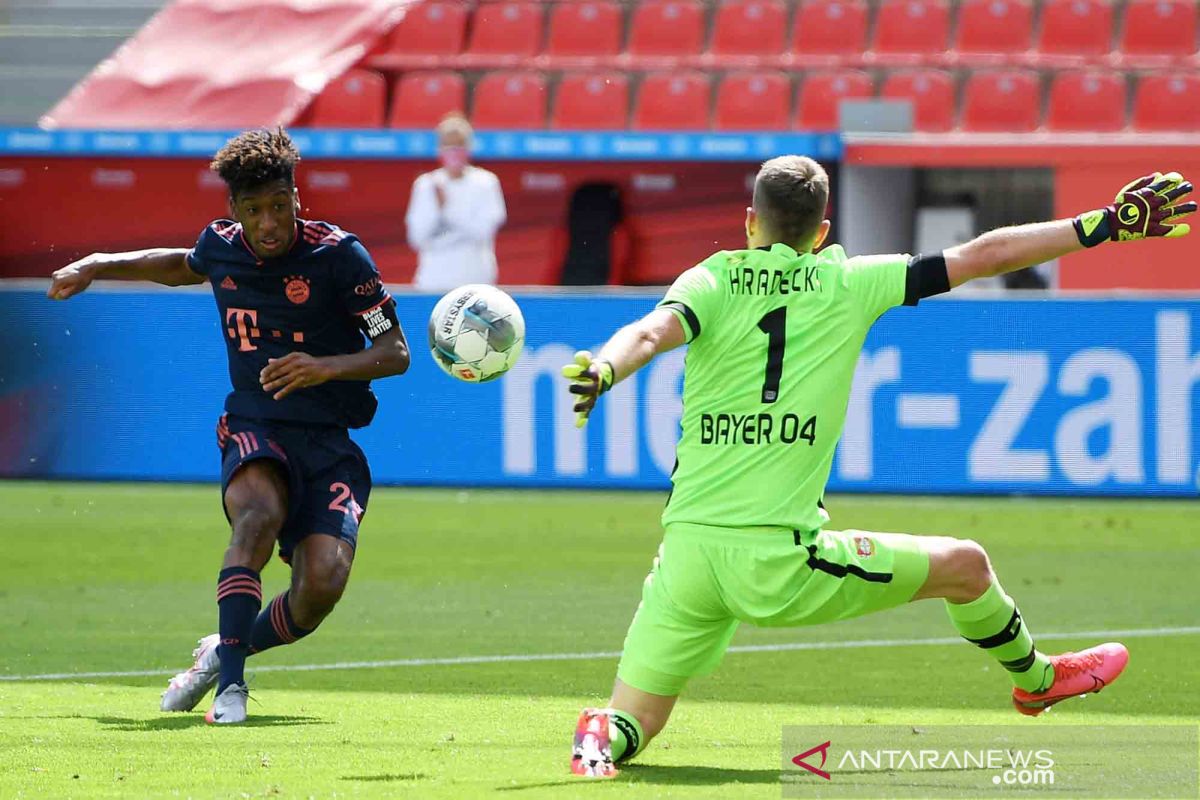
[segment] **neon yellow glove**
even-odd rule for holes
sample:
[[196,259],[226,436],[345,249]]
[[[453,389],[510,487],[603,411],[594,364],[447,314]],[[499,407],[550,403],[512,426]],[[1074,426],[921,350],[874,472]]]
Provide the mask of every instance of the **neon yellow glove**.
[[1114,204],[1077,216],[1073,223],[1080,242],[1087,248],[1108,241],[1130,241],[1153,237],[1176,238],[1189,234],[1190,226],[1178,220],[1198,209],[1195,201],[1180,203],[1176,202],[1193,190],[1193,185],[1176,172],[1156,173],[1130,182],[1118,192]]
[[595,359],[590,351],[579,351],[575,353],[574,362],[563,367],[561,371],[563,376],[571,381],[570,392],[582,396],[572,409],[577,412],[576,423],[577,429],[584,426],[600,395],[609,390],[613,386],[614,372],[612,364],[604,359]]

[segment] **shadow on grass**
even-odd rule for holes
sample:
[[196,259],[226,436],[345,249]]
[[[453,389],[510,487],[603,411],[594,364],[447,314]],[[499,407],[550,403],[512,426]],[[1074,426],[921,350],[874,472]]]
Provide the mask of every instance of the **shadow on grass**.
[[781,771],[777,769],[743,769],[685,765],[672,766],[639,764],[627,764],[621,768],[622,773],[632,782],[679,785],[709,786],[740,783],[745,784],[779,784],[781,780]]
[[[677,766],[630,764],[620,768],[621,774],[615,779],[619,782],[690,786],[718,786],[730,784],[780,784],[782,772],[778,770],[730,769],[702,766]],[[548,788],[562,786],[583,786],[591,784],[601,785],[609,782],[604,780],[590,780],[582,778],[566,778],[562,780],[502,787],[496,791],[517,791]]]
[[[113,730],[127,732],[155,732],[167,730],[180,730],[207,726],[203,715],[173,715],[144,719],[108,716],[84,716],[67,718],[90,719]],[[238,727],[269,727],[315,725],[330,725],[328,721],[316,717],[300,716],[260,715],[250,717]]]
[[386,774],[368,775],[361,775],[341,776],[340,780],[362,782],[381,782],[379,783],[392,782],[424,780],[430,777],[423,773],[384,773]]

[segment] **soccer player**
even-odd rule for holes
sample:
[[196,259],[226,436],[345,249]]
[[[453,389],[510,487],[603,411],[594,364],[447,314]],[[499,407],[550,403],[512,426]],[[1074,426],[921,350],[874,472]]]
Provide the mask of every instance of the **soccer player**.
[[[54,272],[48,297],[63,300],[84,291],[95,278],[146,280],[170,286],[210,283],[216,301],[232,384],[218,428],[223,504],[233,532],[217,580],[218,633],[201,639],[191,668],[173,678],[160,703],[164,711],[191,711],[215,684],[218,690],[206,721],[221,724],[244,722],[248,695],[243,669],[247,656],[309,636],[334,608],[346,586],[371,485],[367,459],[346,431],[370,424],[377,406],[369,380],[405,373],[411,357],[391,299],[368,252],[355,236],[329,223],[299,219],[300,201],[293,174],[300,155],[283,129],[242,132],[217,153],[211,167],[228,186],[231,219],[216,220],[205,229],[192,249],[159,249],[89,256]],[[292,567],[290,588],[262,609],[261,573],[278,542],[280,557]]]
[[[1074,218],[1000,229],[936,254],[847,257],[840,245],[826,246],[828,179],[821,166],[809,158],[785,155],[762,164],[745,221],[747,248],[716,253],[678,278],[654,311],[618,331],[595,357],[583,350],[563,371],[577,396],[578,425],[583,425],[600,395],[662,353],[688,343],[681,429],[672,493],[663,512],[664,537],[627,635],[608,709],[584,709],[577,725],[571,771],[602,778],[615,773],[614,763],[632,757],[663,729],[686,682],[715,670],[740,621],[763,626],[800,626],[846,619],[926,598],[942,598],[955,630],[999,662],[1013,682],[1012,702],[1019,713],[1035,716],[1059,701],[1103,688],[1119,677],[1129,657],[1121,643],[1105,643],[1074,654],[1048,655],[1038,649],[1013,600],[1001,586],[982,547],[971,540],[828,529],[822,497],[843,423],[855,366],[868,329],[884,311],[950,290],[972,279],[1006,273],[1106,242],[1184,236],[1190,228],[1179,219],[1196,210],[1196,202],[1179,202],[1193,187],[1175,173],[1146,176],[1121,189],[1114,204]],[[610,735],[608,760],[598,765],[583,752],[584,736],[597,729]]]

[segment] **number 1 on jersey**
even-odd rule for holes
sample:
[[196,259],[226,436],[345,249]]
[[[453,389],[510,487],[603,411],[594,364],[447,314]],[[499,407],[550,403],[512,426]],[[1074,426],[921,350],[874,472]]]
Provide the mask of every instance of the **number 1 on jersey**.
[[764,383],[762,388],[761,403],[774,403],[778,398],[783,366],[783,361],[786,343],[786,324],[787,306],[782,306],[766,314],[758,323],[757,328],[768,336],[768,344]]

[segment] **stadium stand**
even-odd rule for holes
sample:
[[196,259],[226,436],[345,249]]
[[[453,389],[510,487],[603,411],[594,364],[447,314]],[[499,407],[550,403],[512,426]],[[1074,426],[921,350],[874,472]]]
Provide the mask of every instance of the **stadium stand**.
[[842,99],[868,99],[874,95],[874,83],[869,73],[859,70],[837,70],[813,73],[806,78],[798,91],[797,111],[794,128],[802,130],[835,130],[838,126],[838,105]]
[[1198,6],[1195,0],[1128,0],[1119,49],[1124,63],[1131,66],[1161,66],[1173,59],[1185,58],[1196,54]]
[[1185,75],[1153,75],[1142,78],[1139,82],[1134,100],[1133,119],[1134,128],[1141,131],[1200,131],[1200,74],[1193,73]]
[[40,0],[1,0],[0,5],[0,96],[0,125],[30,125],[62,98],[99,63],[136,32],[167,0],[75,0],[71,2]]
[[501,65],[518,65],[541,51],[544,17],[544,6],[534,2],[497,2],[481,4],[473,15],[469,44],[463,59],[466,65],[496,66]]
[[907,99],[913,102],[913,123],[916,130],[926,132],[946,132],[954,127],[955,111],[954,83],[950,74],[941,70],[920,69],[890,73],[884,83],[879,96],[889,99]]
[[1076,67],[1080,58],[1088,57],[1096,59],[1112,51],[1113,21],[1112,7],[1108,0],[1044,0],[1041,20],[1042,26],[1038,46],[1039,61],[1043,64]]
[[782,0],[729,0],[718,7],[713,24],[712,41],[709,50],[709,60],[716,66],[739,66],[752,65],[782,54],[785,44],[787,9]]
[[951,16],[949,4],[944,0],[883,0],[877,12],[875,36],[872,55],[877,62],[883,64],[900,64],[919,63],[922,58],[929,58],[945,52],[949,36]]
[[331,82],[314,101],[302,119],[302,124],[319,127],[344,128],[378,128],[383,126],[387,103],[387,83],[380,73],[365,69],[351,69]]
[[1026,53],[1032,46],[1033,7],[1029,0],[964,0],[958,11],[957,31],[954,48],[959,62],[970,64],[988,64],[1003,63],[1017,54]]
[[639,130],[705,130],[709,128],[710,84],[707,76],[699,72],[676,71],[650,74],[642,81],[633,115],[632,128]]
[[459,54],[464,48],[469,10],[464,3],[441,0],[430,0],[410,7],[387,39],[384,47],[375,60],[375,66],[388,66],[394,68],[409,68],[425,66],[438,66],[445,57]]
[[459,73],[451,71],[409,72],[398,80],[393,92],[388,124],[391,128],[431,128],[447,114],[453,111],[464,111],[466,107],[466,82]]
[[666,66],[671,58],[693,56],[701,51],[705,35],[705,16],[703,6],[692,0],[643,0],[634,9],[630,25],[628,51],[631,67]]
[[719,130],[781,130],[787,128],[790,114],[791,88],[787,76],[780,72],[745,72],[728,74],[718,86],[714,117],[714,129]]
[[1064,72],[1055,77],[1051,86],[1045,128],[1050,131],[1061,132],[1083,132],[1087,131],[1108,132],[1118,131],[1125,127],[1127,100],[1126,82],[1122,74],[1094,70],[1073,72]]
[[551,127],[559,130],[624,130],[628,125],[629,88],[625,73],[616,70],[610,72],[565,75],[558,85],[551,120]]
[[495,71],[488,74],[479,81],[475,88],[471,118],[476,127],[496,129],[532,129],[546,127],[546,99],[547,89],[545,79],[540,73],[529,71]]
[[969,76],[964,89],[962,109],[962,128],[967,131],[984,132],[1031,132],[1037,128],[1040,120],[1041,99],[1038,75],[1028,70],[999,69],[976,71]]
[[[155,18],[46,116],[43,124],[181,128],[191,118],[210,128],[249,118],[261,124],[297,122],[330,127],[425,126],[448,109],[480,108],[478,123],[578,129],[587,118],[610,130],[622,119],[634,126],[743,130],[755,125],[828,129],[836,125],[839,99],[871,97],[876,84],[885,99],[910,99],[920,131],[1019,132],[1043,128],[1048,131],[1190,130],[1192,96],[1190,87],[1200,65],[1197,43],[1200,12],[1196,0],[689,0],[421,0],[407,5],[393,0],[262,0],[177,0]],[[216,97],[215,87],[240,93],[248,81],[263,107],[242,113],[177,112],[178,106]],[[510,80],[488,71],[540,69],[539,86],[508,111],[493,107],[493,94]],[[602,105],[591,113],[560,88],[547,115],[545,87],[561,83]],[[33,46],[12,35],[0,55],[0,67],[14,63]],[[671,122],[655,109],[639,110],[657,92],[686,116]],[[768,104],[762,108],[734,97],[737,86]],[[641,82],[649,89],[634,93],[634,114],[619,106]],[[393,86],[390,110],[380,76],[349,69],[374,70]],[[647,73],[684,70],[675,84]],[[697,79],[716,89],[712,109]],[[1044,84],[1049,92],[1044,115],[1036,89]],[[267,7],[273,16],[268,36],[260,23]],[[255,48],[244,46],[246,30],[256,30]],[[291,90],[274,80],[288,77],[297,83]],[[780,109],[779,80],[789,83]],[[732,71],[762,70],[757,79]],[[1130,102],[1125,85],[1137,87]],[[678,95],[663,86],[685,87]]]
[[404,7],[380,0],[340,0],[334,3],[313,4],[302,0],[277,0],[269,6],[225,0],[179,0],[169,5],[41,119],[45,127],[184,128],[212,128],[292,123],[327,83],[360,62],[364,53],[378,46],[404,14]]
[[797,63],[811,63],[828,60],[830,56],[848,58],[862,53],[867,49],[868,9],[864,0],[812,0],[801,5],[796,11],[792,37],[792,50]]
[[623,22],[621,7],[606,0],[588,0],[584,2],[558,3],[550,12],[549,34],[546,48],[547,66],[554,67],[585,64],[605,58],[615,57],[620,52]]

